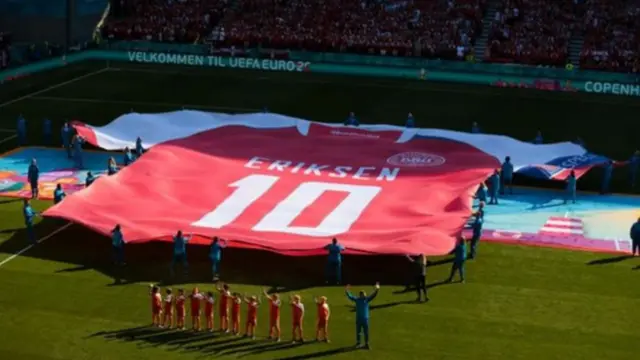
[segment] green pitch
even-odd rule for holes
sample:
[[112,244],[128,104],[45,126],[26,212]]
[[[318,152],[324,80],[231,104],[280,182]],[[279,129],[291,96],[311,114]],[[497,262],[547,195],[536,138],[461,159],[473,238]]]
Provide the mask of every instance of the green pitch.
[[[323,258],[287,258],[271,254],[229,250],[224,255],[222,275],[238,291],[256,295],[264,287],[277,287],[284,295],[300,293],[307,306],[306,337],[312,339],[315,316],[312,297],[326,295],[333,311],[330,326],[332,343],[296,346],[238,339],[226,336],[154,330],[142,327],[151,322],[147,283],[160,282],[187,289],[197,285],[206,292],[209,275],[205,248],[189,249],[192,265],[190,277],[168,278],[169,247],[155,244],[126,248],[130,266],[115,270],[110,264],[109,241],[77,226],[45,219],[36,228],[42,243],[15,256],[27,247],[19,201],[0,198],[0,354],[6,359],[185,359],[218,356],[253,359],[367,358],[510,359],[632,359],[638,356],[640,289],[637,285],[640,261],[594,254],[525,247],[481,244],[478,260],[468,263],[467,284],[441,284],[451,269],[446,258],[432,260],[428,276],[431,301],[425,304],[413,303],[414,293],[401,293],[409,265],[404,259],[380,257],[348,257],[345,261],[345,278],[357,289],[371,290],[376,279],[382,281],[382,290],[372,307],[372,351],[354,351],[354,314],[341,288],[318,287],[323,272]],[[421,126],[467,130],[477,120],[485,130],[529,140],[540,127],[547,141],[566,140],[580,135],[593,151],[624,159],[635,149],[631,134],[640,131],[640,123],[632,121],[640,105],[632,99],[456,86],[405,81],[292,74],[237,72],[116,65],[106,70],[103,64],[84,64],[7,83],[0,87],[0,128],[11,130],[19,113],[29,121],[31,144],[39,145],[41,120],[49,116],[56,128],[66,119],[75,119],[99,126],[132,109],[138,112],[162,112],[184,107],[213,111],[246,112],[268,107],[271,111],[323,121],[342,121],[349,111],[354,111],[363,122],[402,123],[410,110]],[[0,146],[5,151],[16,145],[10,132],[0,132]],[[284,340],[289,339],[289,310],[285,307],[282,320]],[[260,309],[259,332],[266,335],[267,309]],[[586,187],[597,186],[597,174],[584,182]],[[43,210],[50,204],[35,202],[36,209]],[[623,189],[623,177],[617,183]]]

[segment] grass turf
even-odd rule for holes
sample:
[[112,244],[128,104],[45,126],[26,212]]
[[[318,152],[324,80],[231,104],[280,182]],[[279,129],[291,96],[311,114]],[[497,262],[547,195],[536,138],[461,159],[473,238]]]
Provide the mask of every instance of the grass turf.
[[[448,276],[448,259],[434,259],[429,271],[431,303],[413,304],[414,294],[401,292],[408,265],[404,259],[381,257],[348,257],[345,264],[345,279],[369,291],[377,279],[384,285],[372,312],[372,352],[349,351],[354,341],[353,314],[341,288],[318,287],[324,266],[322,258],[287,258],[265,253],[228,250],[224,255],[223,276],[242,292],[257,293],[263,287],[279,286],[284,293],[301,293],[309,311],[305,323],[310,338],[315,315],[310,298],[326,294],[332,307],[332,344],[310,344],[296,347],[238,340],[214,335],[153,331],[143,327],[150,320],[146,284],[157,281],[188,288],[197,283],[205,291],[208,274],[204,248],[189,249],[193,267],[189,279],[167,280],[169,248],[155,243],[126,249],[131,265],[120,271],[109,266],[109,241],[74,225],[0,266],[0,353],[14,359],[189,358],[217,355],[255,359],[361,358],[380,359],[392,357],[415,358],[535,359],[539,358],[630,359],[637,352],[640,290],[636,285],[640,261],[588,253],[525,247],[482,244],[479,259],[469,263],[467,284],[437,284]],[[3,84],[0,94],[0,128],[13,128],[18,114],[24,114],[30,125],[30,142],[38,144],[41,118],[51,117],[56,130],[64,119],[79,119],[99,126],[132,109],[141,112],[168,111],[186,104],[207,110],[250,111],[267,106],[273,111],[324,121],[341,121],[350,110],[366,122],[402,123],[408,111],[414,112],[421,126],[467,129],[471,121],[478,120],[486,131],[505,133],[528,140],[541,127],[547,140],[564,140],[580,134],[595,151],[621,158],[633,150],[634,136],[618,137],[614,148],[603,137],[637,132],[640,125],[630,119],[639,104],[624,98],[480,88],[404,81],[293,74],[283,74],[119,65],[120,69],[102,70],[102,64],[84,64]],[[0,208],[0,263],[26,246],[19,201],[4,200]],[[47,219],[38,224],[37,231],[42,238],[65,224]],[[284,339],[288,338],[289,311],[283,310]],[[265,335],[266,309],[261,309],[259,331]],[[13,139],[0,144],[5,149],[15,146]],[[40,211],[50,204],[35,201]],[[603,119],[611,119],[606,127],[601,125]]]

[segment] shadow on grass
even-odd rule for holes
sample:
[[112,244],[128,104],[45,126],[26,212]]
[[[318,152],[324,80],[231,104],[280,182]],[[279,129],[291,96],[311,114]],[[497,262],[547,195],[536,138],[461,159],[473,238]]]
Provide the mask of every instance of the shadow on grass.
[[605,258],[593,260],[588,262],[587,265],[604,265],[609,264],[616,263],[632,258],[632,256],[630,255],[620,255],[622,256],[618,256]]
[[326,357],[356,350],[356,347],[342,347],[340,348],[327,350],[293,356],[289,357],[281,358],[278,360],[298,360],[318,358]]
[[[169,266],[172,254],[172,247],[170,243],[162,242],[152,242],[125,246],[126,266],[115,266],[112,262],[112,252],[110,240],[79,225],[74,225],[52,236],[28,251],[24,252],[21,256],[43,259],[67,264],[67,267],[55,271],[61,273],[89,271],[99,271],[114,280],[106,285],[113,286],[135,283],[159,283],[164,286],[191,283],[206,283],[212,281],[208,256],[208,246],[193,245],[188,247],[188,258],[190,266],[188,275],[179,273],[174,277],[170,276]],[[322,256],[304,257],[283,256],[265,251],[238,249],[225,249],[221,266],[221,280],[228,283],[267,286],[273,291],[282,292],[297,291],[324,284],[324,274],[326,258]],[[405,285],[411,273],[412,264],[401,256],[346,256],[343,262],[343,274],[344,282],[356,286],[360,284],[367,286],[379,282],[383,285]],[[14,254],[22,250],[28,245],[24,229],[17,229],[10,238],[0,244],[0,253]],[[67,223],[60,220],[46,218],[34,227],[38,237],[43,238]],[[435,266],[448,263],[449,259],[431,261],[428,266]]]
[[1,199],[0,201],[0,205],[14,203],[21,202],[24,200],[20,198],[9,198],[7,199]]
[[[186,330],[161,329],[150,327],[138,327],[109,332],[98,332],[89,336],[90,338],[101,337],[109,341],[122,341],[138,343],[138,347],[142,348],[157,347],[165,347],[172,351],[176,351],[201,353],[208,356],[215,355],[223,356],[236,354],[245,356],[289,349],[305,345],[298,343],[281,343],[265,340],[254,340],[244,337],[239,337],[223,333],[197,332]],[[343,352],[340,348],[334,352]]]
[[636,270],[640,270],[640,265],[637,266],[631,269],[635,271]]

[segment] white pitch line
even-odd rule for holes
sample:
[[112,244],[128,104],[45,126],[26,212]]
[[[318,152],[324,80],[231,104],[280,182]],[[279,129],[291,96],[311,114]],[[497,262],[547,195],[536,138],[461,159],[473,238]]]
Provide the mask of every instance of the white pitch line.
[[36,242],[36,244],[32,244],[26,247],[4,260],[0,262],[0,267],[17,257],[29,250],[37,244],[41,243],[57,234],[66,229],[72,225],[72,223],[69,223],[55,230],[44,237],[43,237]]
[[259,109],[233,107],[184,104],[159,102],[145,102],[137,101],[117,100],[82,98],[53,97],[43,96],[34,96],[28,100],[46,101],[75,102],[115,104],[129,105],[133,106],[137,105],[142,106],[150,106],[178,108],[193,109],[201,109],[225,111],[252,112],[263,111]]
[[24,100],[29,99],[36,96],[58,88],[77,82],[96,75],[100,74],[109,70],[108,68],[102,68],[102,69],[91,72],[54,85],[48,87],[34,92],[8,101],[0,104],[0,108],[2,108]]
[[14,133],[17,131],[14,129],[8,129],[0,128],[0,132],[9,133]]
[[15,138],[17,138],[17,135],[15,134],[10,136],[9,136],[5,138],[0,139],[0,144],[1,144],[14,139]]

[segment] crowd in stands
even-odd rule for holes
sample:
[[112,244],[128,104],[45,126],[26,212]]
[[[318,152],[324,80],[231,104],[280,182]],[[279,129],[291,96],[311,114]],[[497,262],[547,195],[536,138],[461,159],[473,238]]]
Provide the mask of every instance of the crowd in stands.
[[[468,59],[481,32],[488,0],[325,0],[315,1],[293,0],[115,0],[111,16],[103,28],[103,38],[115,40],[143,40],[180,43],[211,42],[218,49],[242,49],[252,47],[279,50],[297,50],[407,56],[448,59]],[[498,11],[492,15],[484,61],[565,67],[569,60],[569,43],[574,36],[585,36],[584,48],[581,54],[581,64],[584,68],[640,72],[640,0],[501,0]]]
[[494,62],[517,63],[533,65],[565,66],[567,62],[569,41],[577,28],[576,10],[574,0],[503,0],[501,8],[495,14],[489,36],[489,45],[487,49],[487,60]]
[[640,0],[587,0],[589,6],[585,13],[584,19],[585,39],[583,50],[581,54],[581,67],[590,69],[627,72],[640,73]]
[[2,32],[0,32],[0,69],[5,69],[9,66],[10,60],[11,37],[11,34]]
[[422,56],[454,59],[462,58],[472,50],[475,38],[480,33],[485,0],[327,0],[320,1],[282,0],[122,0],[116,15],[102,28],[106,39],[130,40],[134,39],[173,42],[190,42],[199,39],[209,39],[221,46],[242,48],[258,46],[266,48],[295,50],[366,53],[384,55]]
[[228,6],[228,0],[117,0],[110,18],[102,28],[104,38],[122,40],[143,40],[163,42],[194,43],[199,40],[201,36],[209,34],[222,17]]

